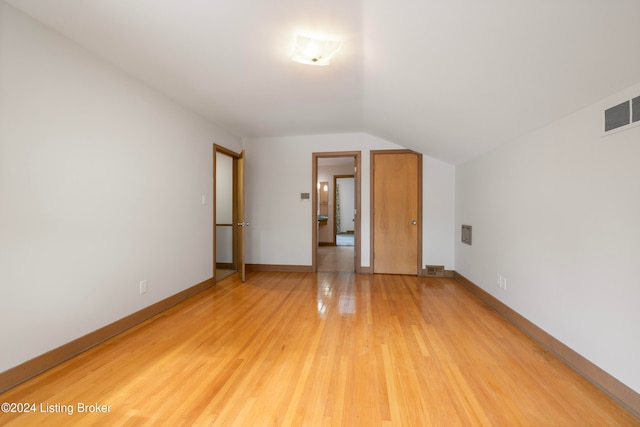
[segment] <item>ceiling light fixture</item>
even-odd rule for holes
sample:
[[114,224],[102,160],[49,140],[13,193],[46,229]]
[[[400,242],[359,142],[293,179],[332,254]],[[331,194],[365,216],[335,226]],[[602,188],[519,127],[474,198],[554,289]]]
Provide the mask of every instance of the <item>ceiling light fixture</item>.
[[293,61],[304,64],[320,66],[325,66],[330,64],[330,60],[340,47],[340,41],[334,40],[316,38],[298,34],[296,38],[296,42],[292,58]]

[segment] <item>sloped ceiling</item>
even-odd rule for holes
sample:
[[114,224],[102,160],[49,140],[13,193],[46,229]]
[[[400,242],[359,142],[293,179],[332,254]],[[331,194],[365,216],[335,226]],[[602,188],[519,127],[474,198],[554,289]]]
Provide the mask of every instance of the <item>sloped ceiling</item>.
[[[640,0],[401,0],[397,1],[369,0],[6,0],[7,2],[240,137],[260,137],[364,131],[453,164],[464,162],[520,135],[536,129],[640,81]],[[310,67],[289,60],[296,31],[321,32],[343,38],[342,48],[329,67]]]

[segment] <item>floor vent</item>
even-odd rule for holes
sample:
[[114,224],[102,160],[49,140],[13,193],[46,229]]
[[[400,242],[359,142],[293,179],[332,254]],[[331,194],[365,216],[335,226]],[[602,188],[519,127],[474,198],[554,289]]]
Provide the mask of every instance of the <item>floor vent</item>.
[[433,277],[444,277],[444,266],[433,266],[427,265],[426,268],[426,276]]

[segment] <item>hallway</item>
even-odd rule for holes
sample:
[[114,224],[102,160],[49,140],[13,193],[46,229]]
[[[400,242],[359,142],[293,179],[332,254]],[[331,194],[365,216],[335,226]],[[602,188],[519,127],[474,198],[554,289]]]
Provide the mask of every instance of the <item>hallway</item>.
[[319,272],[354,272],[355,268],[354,263],[354,246],[319,246],[317,249],[317,264]]

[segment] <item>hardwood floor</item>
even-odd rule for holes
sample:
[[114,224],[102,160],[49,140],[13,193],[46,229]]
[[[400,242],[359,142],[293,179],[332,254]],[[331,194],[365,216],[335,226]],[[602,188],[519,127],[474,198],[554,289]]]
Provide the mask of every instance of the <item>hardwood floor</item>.
[[[0,413],[0,426],[44,425],[106,425],[113,426],[136,425],[304,426],[327,425],[362,426],[639,426],[640,421],[522,333],[452,279],[339,273],[281,273],[249,272],[246,283],[225,281],[160,315],[1,395],[0,402],[36,403],[36,413]],[[106,413],[78,413],[78,403],[109,405]],[[51,411],[42,414],[40,404]]]
[[237,270],[220,268],[216,268],[216,281],[218,282],[223,280],[229,277],[237,272]]
[[317,249],[317,270],[320,272],[354,272],[355,267],[354,250],[354,246],[319,246]]

